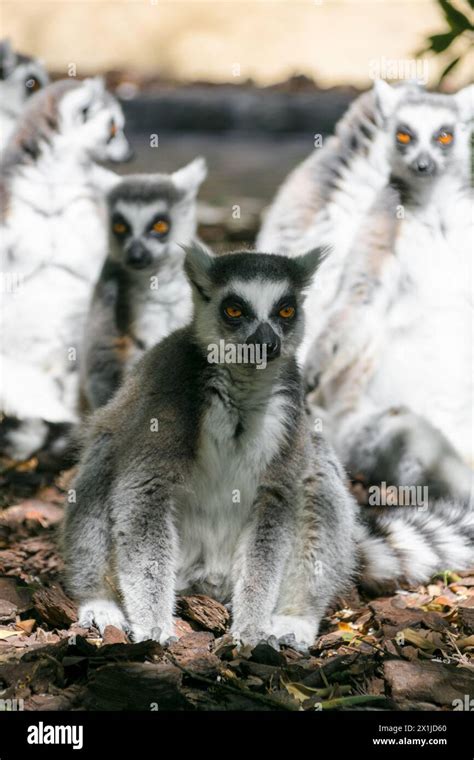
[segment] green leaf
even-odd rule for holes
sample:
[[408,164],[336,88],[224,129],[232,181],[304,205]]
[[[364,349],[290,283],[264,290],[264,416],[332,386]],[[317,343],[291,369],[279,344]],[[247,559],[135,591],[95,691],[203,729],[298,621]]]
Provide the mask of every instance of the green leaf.
[[299,702],[303,702],[312,697],[316,696],[319,698],[327,697],[330,690],[323,688],[317,689],[308,687],[301,683],[293,682],[288,682],[282,679],[282,684],[291,696],[298,700]]
[[356,631],[353,631],[349,632],[344,632],[342,635],[342,639],[345,641],[350,641],[355,637],[356,637],[361,634]]
[[452,60],[445,68],[442,72],[439,78],[439,83],[441,83],[444,79],[455,67],[460,61],[462,56],[458,56],[458,57]]
[[454,31],[459,33],[468,29],[473,29],[473,26],[467,17],[463,13],[452,6],[449,0],[438,0],[450,27]]
[[452,31],[447,33],[433,35],[428,38],[430,45],[429,49],[433,50],[436,53],[440,53],[447,49],[456,38],[456,36]]
[[342,697],[322,702],[322,710],[328,710],[351,707],[357,705],[380,702],[386,702],[388,698],[384,696],[366,695],[356,695],[354,696]]

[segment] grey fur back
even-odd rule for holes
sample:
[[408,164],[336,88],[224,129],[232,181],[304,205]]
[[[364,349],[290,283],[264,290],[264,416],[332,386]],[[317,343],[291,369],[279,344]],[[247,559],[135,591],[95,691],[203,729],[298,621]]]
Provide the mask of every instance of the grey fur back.
[[373,90],[369,90],[358,97],[352,104],[336,126],[335,134],[327,139],[322,149],[315,149],[311,155],[289,175],[280,189],[263,222],[257,241],[257,246],[264,250],[289,254],[302,252],[302,241],[310,229],[317,214],[330,203],[336,190],[339,189],[352,162],[359,157],[366,157],[379,125],[379,121]]

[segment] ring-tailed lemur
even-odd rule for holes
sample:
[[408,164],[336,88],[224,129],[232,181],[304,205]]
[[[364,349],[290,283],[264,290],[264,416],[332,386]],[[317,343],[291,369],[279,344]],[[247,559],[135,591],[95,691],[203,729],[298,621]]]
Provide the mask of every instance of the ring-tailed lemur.
[[1,269],[4,282],[3,308],[0,315],[2,335],[0,357],[1,365],[0,412],[14,419],[1,428],[1,448],[15,458],[24,458],[40,447],[49,423],[70,423],[76,419],[75,408],[78,390],[77,352],[91,292],[106,253],[106,222],[105,191],[119,180],[118,175],[97,165],[96,160],[125,160],[131,151],[123,132],[124,119],[119,103],[105,89],[103,81],[99,78],[80,81],[71,79],[55,82],[33,96],[19,120],[0,167]]
[[5,39],[0,41],[0,152],[4,149],[14,129],[17,119],[28,101],[31,95],[48,84],[49,78],[43,63],[39,60],[14,51],[9,40]]
[[196,233],[196,195],[207,173],[205,159],[200,158],[170,175],[160,174],[132,175],[124,179],[108,194],[109,252],[95,288],[84,334],[81,363],[81,393],[86,406],[93,409],[106,403],[117,389],[125,373],[146,350],[170,333],[188,322],[191,314],[191,292],[183,269],[184,253],[182,246],[191,243]]
[[278,192],[264,219],[257,241],[258,249],[292,255],[319,245],[331,247],[332,251],[323,264],[321,270],[306,299],[306,334],[299,352],[299,360],[304,362],[309,347],[321,328],[321,314],[325,313],[334,300],[345,265],[345,259],[361,222],[379,192],[387,182],[389,174],[388,152],[389,140],[381,108],[387,92],[393,94],[393,105],[410,93],[423,93],[422,87],[408,81],[393,88],[383,80],[376,80],[373,88],[356,99],[336,126],[334,135],[324,140],[322,147],[314,149],[310,156],[289,175]]
[[474,117],[474,85],[453,96],[434,94],[408,95],[393,108],[394,91],[387,90],[384,106],[391,143],[391,179],[366,217],[349,255],[339,292],[308,355],[305,373],[308,387],[317,387],[311,399],[330,412],[335,445],[345,464],[354,472],[364,472],[372,482],[417,483],[429,485],[433,494],[468,495],[472,487],[472,473],[466,463],[473,465],[474,407],[474,324],[472,195],[470,161],[470,122]]
[[145,354],[110,402],[94,414],[85,435],[83,456],[75,486],[76,501],[68,505],[63,538],[69,589],[79,602],[82,624],[130,626],[135,640],[154,638],[164,641],[173,634],[173,613],[177,593],[200,590],[231,604],[234,634],[243,641],[254,643],[262,637],[290,635],[310,645],[331,599],[352,581],[360,559],[367,579],[400,578],[425,579],[441,567],[466,567],[474,558],[474,512],[452,506],[425,512],[410,509],[368,510],[363,516],[344,485],[345,475],[334,453],[320,436],[312,436],[304,405],[303,385],[294,355],[304,332],[303,293],[323,258],[320,248],[297,258],[251,252],[214,256],[196,244],[188,249],[184,267],[193,289],[194,315],[190,325],[173,333]]

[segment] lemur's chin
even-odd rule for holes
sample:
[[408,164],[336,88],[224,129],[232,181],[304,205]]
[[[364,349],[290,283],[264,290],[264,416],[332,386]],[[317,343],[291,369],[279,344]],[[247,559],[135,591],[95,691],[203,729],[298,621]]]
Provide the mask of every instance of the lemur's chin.
[[278,353],[272,354],[267,354],[266,361],[269,362],[273,362],[278,359],[281,358],[281,353],[279,350]]
[[411,172],[413,177],[417,179],[424,180],[429,180],[436,176],[437,172],[436,168],[428,170],[420,170],[416,168],[411,168]]
[[120,154],[114,155],[106,154],[102,160],[109,162],[114,164],[127,163],[131,162],[135,157],[135,153],[134,149],[130,148],[128,150]]

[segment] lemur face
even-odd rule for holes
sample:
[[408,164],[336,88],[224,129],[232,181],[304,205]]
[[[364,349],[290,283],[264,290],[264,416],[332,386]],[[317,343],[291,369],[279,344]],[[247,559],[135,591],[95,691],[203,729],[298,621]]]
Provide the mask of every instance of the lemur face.
[[12,48],[8,40],[1,40],[0,45],[0,90],[5,106],[17,113],[32,94],[48,84],[49,78],[44,65],[37,59],[17,53]]
[[204,159],[198,159],[172,175],[134,175],[127,177],[115,187],[109,195],[110,253],[113,259],[129,270],[149,272],[159,272],[164,266],[175,267],[182,264],[184,253],[181,246],[191,242],[196,230],[196,197],[198,189],[207,173]]
[[471,122],[474,117],[474,89],[471,85],[453,95],[429,93],[422,87],[392,87],[381,79],[375,85],[376,99],[385,124],[385,129],[388,139],[388,154],[392,172],[396,176],[408,181],[425,181],[430,178],[441,176],[449,171],[465,171],[469,163],[470,147]]
[[393,147],[392,162],[395,167],[418,177],[423,178],[443,173],[451,164],[455,148],[457,135],[456,116],[452,110],[447,108],[438,108],[428,105],[411,104],[402,106],[395,114],[392,120]]
[[262,253],[239,252],[216,257],[201,247],[195,246],[187,250],[185,269],[194,291],[196,334],[203,350],[222,341],[236,346],[249,345],[264,348],[267,362],[294,355],[302,339],[304,330],[303,306],[305,290],[324,256],[324,250],[318,249],[296,258]]
[[84,150],[96,160],[125,161],[131,157],[131,149],[124,132],[124,117],[119,103],[111,94],[106,91],[102,78],[95,78],[85,80],[64,95],[59,104],[59,132],[68,142],[72,149]]

